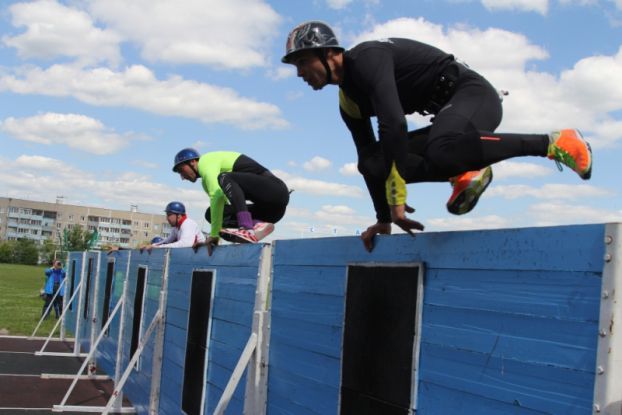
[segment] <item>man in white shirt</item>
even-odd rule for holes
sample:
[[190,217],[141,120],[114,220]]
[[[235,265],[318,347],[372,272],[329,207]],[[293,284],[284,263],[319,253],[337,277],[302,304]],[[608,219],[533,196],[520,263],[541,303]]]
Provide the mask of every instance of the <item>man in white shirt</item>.
[[181,202],[173,201],[166,206],[165,211],[167,216],[167,220],[172,229],[171,234],[165,239],[160,242],[156,242],[140,247],[141,251],[145,250],[149,251],[153,248],[169,248],[192,247],[196,244],[200,244],[205,242],[205,237],[197,223],[193,220],[187,217],[185,207]]

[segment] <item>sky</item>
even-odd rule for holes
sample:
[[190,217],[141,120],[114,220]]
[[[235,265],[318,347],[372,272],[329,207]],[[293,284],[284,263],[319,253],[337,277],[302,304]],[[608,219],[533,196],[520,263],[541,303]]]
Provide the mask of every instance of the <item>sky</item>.
[[[303,21],[322,20],[333,27],[342,46],[349,48],[364,40],[402,36],[428,43],[451,53],[490,80],[496,88],[509,91],[503,102],[504,117],[498,132],[545,133],[563,128],[579,128],[592,146],[594,163],[591,181],[583,181],[569,169],[560,172],[550,159],[535,157],[516,158],[493,165],[494,180],[471,213],[461,216],[450,215],[444,206],[452,191],[448,183],[410,184],[407,202],[417,210],[411,217],[425,224],[426,232],[612,222],[622,221],[622,197],[618,177],[622,153],[622,0],[307,0],[68,0],[0,1],[0,196],[52,202],[61,195],[65,203],[125,210],[136,204],[141,212],[160,213],[171,200],[183,201],[192,217],[208,231],[210,226],[202,217],[210,202],[199,183],[184,182],[170,170],[177,150],[190,146],[202,153],[223,150],[242,152],[276,173],[293,191],[288,209],[270,239],[356,235],[375,222],[375,213],[361,176],[357,173],[355,147],[338,111],[338,89],[334,84],[315,92],[297,76],[293,66],[280,63],[288,31]],[[429,117],[408,116],[410,129],[429,125]]]

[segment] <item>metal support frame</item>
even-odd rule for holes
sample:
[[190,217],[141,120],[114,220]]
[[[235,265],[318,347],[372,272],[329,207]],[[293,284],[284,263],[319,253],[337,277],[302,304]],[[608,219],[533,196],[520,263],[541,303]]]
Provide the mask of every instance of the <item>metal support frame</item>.
[[223,415],[247,365],[249,368],[245,393],[244,414],[264,415],[266,411],[267,389],[268,354],[267,350],[270,332],[270,316],[269,312],[270,302],[270,293],[272,262],[272,245],[265,245],[262,250],[261,259],[258,274],[255,301],[255,308],[253,320],[253,330],[234,370],[215,409],[214,415]]
[[622,413],[622,389],[619,385],[619,380],[622,375],[622,332],[613,329],[619,325],[622,318],[622,223],[605,224],[605,243],[604,264],[602,278],[601,303],[599,321],[599,336],[596,363],[594,393],[593,413],[610,415]]
[[[61,316],[61,320],[60,335],[60,340],[63,341],[65,340],[65,331],[66,319],[67,315],[63,313]],[[69,262],[69,253],[68,251],[64,263],[67,265]],[[67,275],[64,280],[66,281],[67,279]],[[67,283],[66,286],[68,285]]]
[[[98,305],[99,301],[98,297],[99,293],[99,285],[101,261],[101,251],[89,251],[97,254],[97,262],[94,281],[93,290],[93,299],[91,307],[91,313],[90,318],[91,324],[89,349],[91,349],[95,343],[97,330],[98,330],[97,324],[98,320]],[[96,360],[94,354],[89,353],[90,357],[91,356],[89,364],[89,373],[95,372],[96,368]]]
[[153,318],[144,336],[140,342],[138,347],[127,366],[119,382],[115,387],[107,404],[102,413],[104,415],[108,414],[113,408],[120,394],[123,387],[140,356],[144,348],[155,328],[158,324],[163,314],[161,310],[158,311]]
[[[30,339],[34,338],[39,328],[47,316],[53,306],[54,303],[62,288],[65,283],[66,279],[62,279],[64,280],[59,284],[59,289],[55,292],[53,297],[48,306],[42,315],[39,321],[30,337]],[[61,318],[64,313],[61,312]]]
[[[90,374],[90,362],[92,361],[98,346],[109,326],[116,316],[118,311],[120,310],[126,299],[125,295],[124,295],[117,303],[108,320],[100,332],[95,342],[91,344],[90,351],[77,373],[74,377],[72,382],[63,399],[59,405],[54,405],[53,412],[75,411],[86,412],[101,412],[104,407],[97,406],[65,405],[74,388],[78,381],[79,380],[85,378],[82,374],[88,365]],[[133,413],[135,412],[134,408],[119,408],[122,413]],[[126,279],[123,290],[124,294],[127,292],[127,281]],[[86,378],[92,379],[92,377],[87,375]],[[121,333],[119,333],[119,337],[121,337]]]
[[[86,354],[80,354],[76,347],[75,341],[74,343],[74,349],[73,353],[59,352],[46,352],[44,351],[54,334],[60,323],[63,319],[59,319],[54,326],[46,340],[39,351],[35,352],[35,356],[69,356],[73,357],[78,356],[86,356]],[[63,304],[62,314],[66,316],[66,312],[75,298],[79,291],[80,290],[75,290],[74,293],[68,302]],[[78,285],[78,288],[81,288],[82,279]]]
[[162,316],[159,322],[154,346],[154,350],[152,364],[151,385],[150,396],[149,413],[156,415],[159,413],[159,406],[161,378],[166,320],[166,310],[168,294],[168,277],[169,271],[170,249],[167,249],[164,257],[164,261],[162,277],[162,288],[160,302],[160,309],[162,312]]
[[85,271],[87,255],[87,251],[84,251],[82,255],[80,285],[79,283],[80,290],[78,291],[74,290],[74,294],[79,291],[78,300],[78,306],[76,312],[76,323],[74,337],[74,353],[80,354],[81,345],[79,339],[80,338],[81,320],[80,316],[82,315],[83,299],[84,292],[86,284],[83,284],[85,277]]

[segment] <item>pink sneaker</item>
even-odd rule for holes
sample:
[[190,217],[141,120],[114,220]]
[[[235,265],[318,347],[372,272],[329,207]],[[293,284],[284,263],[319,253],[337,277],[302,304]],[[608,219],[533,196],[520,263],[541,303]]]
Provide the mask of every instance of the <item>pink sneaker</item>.
[[268,235],[272,233],[274,229],[274,225],[272,223],[264,222],[259,222],[255,224],[253,229],[256,237],[258,241],[263,239]]
[[255,231],[251,229],[250,230],[239,228],[223,228],[220,232],[225,240],[232,242],[241,243],[255,243],[259,241],[255,234]]

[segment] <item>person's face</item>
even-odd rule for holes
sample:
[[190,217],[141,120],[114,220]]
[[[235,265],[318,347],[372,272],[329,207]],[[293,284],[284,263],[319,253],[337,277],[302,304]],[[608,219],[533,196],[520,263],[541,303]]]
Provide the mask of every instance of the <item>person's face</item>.
[[58,269],[62,268],[62,264],[61,263],[57,261],[57,262],[54,263],[54,268]]
[[190,164],[190,162],[186,162],[184,163],[183,163],[177,167],[177,171],[179,174],[182,180],[187,180],[192,182],[195,183],[198,177],[197,174]]
[[178,218],[177,220],[178,215],[176,213],[170,212],[166,212],[167,220],[170,226],[173,226],[171,227],[177,226],[177,224]]
[[321,90],[327,83],[327,75],[326,70],[319,57],[312,51],[302,51],[292,60],[292,64],[296,66],[297,70],[297,76],[300,77],[315,90]]

